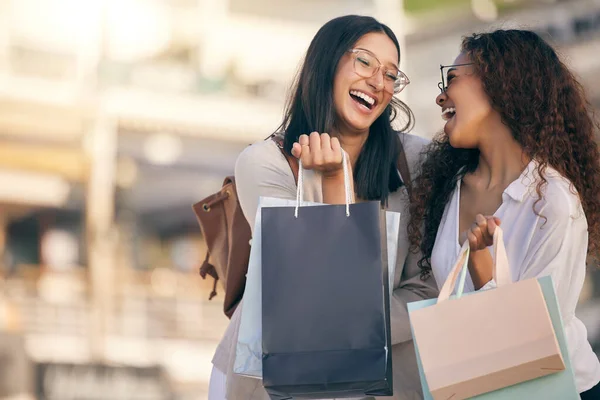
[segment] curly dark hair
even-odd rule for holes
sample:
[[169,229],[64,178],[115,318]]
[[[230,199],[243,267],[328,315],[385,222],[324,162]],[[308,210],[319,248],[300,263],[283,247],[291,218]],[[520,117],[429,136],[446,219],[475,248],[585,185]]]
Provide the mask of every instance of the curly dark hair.
[[[544,172],[549,165],[571,181],[572,186],[579,194],[588,223],[589,237],[589,255],[597,256],[600,242],[600,156],[595,137],[598,126],[592,115],[592,108],[585,96],[583,87],[560,59],[554,49],[536,33],[524,30],[498,30],[490,33],[476,34],[463,38],[461,50],[470,57],[477,75],[481,78],[486,93],[491,100],[493,108],[500,113],[503,123],[509,127],[515,139],[523,148],[526,155],[539,161],[537,168],[541,178],[535,190],[540,201],[546,182]],[[426,158],[416,182],[411,201],[411,218],[408,229],[412,252],[421,249],[423,256],[419,263],[423,279],[430,275],[431,269],[431,256],[437,232],[443,213],[458,180],[477,167],[479,159],[479,149],[458,149],[451,146],[447,136],[440,132],[424,152]]]

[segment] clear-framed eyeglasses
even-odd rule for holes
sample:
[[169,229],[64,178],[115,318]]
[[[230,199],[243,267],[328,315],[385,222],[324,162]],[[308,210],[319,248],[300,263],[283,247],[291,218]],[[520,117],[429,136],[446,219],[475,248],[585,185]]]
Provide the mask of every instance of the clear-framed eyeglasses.
[[394,94],[400,93],[410,82],[410,81],[406,75],[396,67],[384,66],[382,64],[373,53],[365,49],[356,48],[348,50],[352,55],[354,59],[353,63],[355,72],[360,76],[364,78],[370,78],[380,71],[382,71],[384,79],[384,87],[387,92]]

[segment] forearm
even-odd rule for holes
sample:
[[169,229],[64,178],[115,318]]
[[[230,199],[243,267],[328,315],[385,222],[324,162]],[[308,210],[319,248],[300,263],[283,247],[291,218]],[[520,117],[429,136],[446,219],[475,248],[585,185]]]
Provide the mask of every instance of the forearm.
[[476,251],[470,253],[468,267],[475,289],[478,290],[491,280],[493,279],[493,260],[491,254],[487,248],[482,250]]

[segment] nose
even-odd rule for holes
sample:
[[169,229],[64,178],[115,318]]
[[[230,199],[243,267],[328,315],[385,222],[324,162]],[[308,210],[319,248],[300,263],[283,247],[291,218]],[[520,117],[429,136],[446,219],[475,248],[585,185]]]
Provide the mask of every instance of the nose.
[[367,79],[367,84],[377,91],[382,90],[384,87],[384,80],[383,75],[380,68],[379,67],[371,77]]
[[447,96],[445,92],[442,92],[441,94],[436,97],[436,105],[437,103],[440,107],[443,106],[443,105],[447,98]]

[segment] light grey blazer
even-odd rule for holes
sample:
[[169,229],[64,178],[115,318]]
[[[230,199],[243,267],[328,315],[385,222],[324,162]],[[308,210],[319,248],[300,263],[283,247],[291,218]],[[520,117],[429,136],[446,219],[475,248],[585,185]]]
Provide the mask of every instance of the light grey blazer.
[[[407,235],[408,211],[408,196],[405,186],[389,196],[389,210],[402,213],[401,217],[397,261],[394,280],[394,290],[390,308],[391,316],[392,349],[394,382],[394,396],[385,399],[408,400],[422,399],[421,387],[416,363],[406,303],[436,297],[438,290],[433,277],[425,281],[420,279],[420,270],[416,264],[422,255],[409,252],[409,244]],[[260,196],[296,199],[296,184],[289,165],[273,140],[266,140],[247,147],[236,160],[235,175],[239,199],[243,212],[252,228]],[[260,380],[233,374],[233,368],[242,307],[238,307],[234,314],[213,358],[213,365],[227,375],[227,400],[270,400]],[[400,134],[413,180],[420,163],[420,152],[427,143],[426,139],[411,134]],[[307,201],[322,202],[321,178],[317,172],[308,170],[304,175],[304,197]]]

